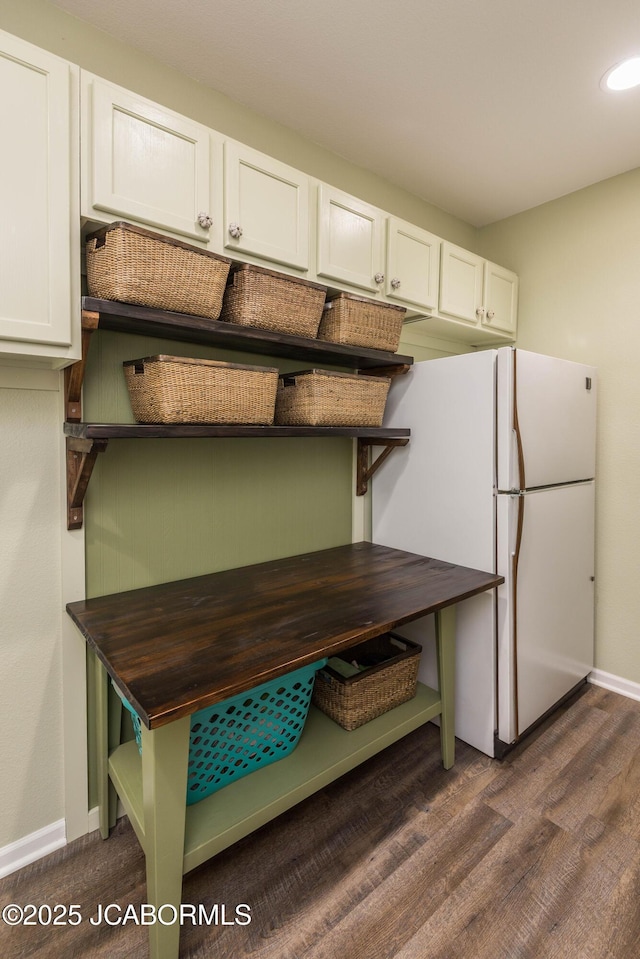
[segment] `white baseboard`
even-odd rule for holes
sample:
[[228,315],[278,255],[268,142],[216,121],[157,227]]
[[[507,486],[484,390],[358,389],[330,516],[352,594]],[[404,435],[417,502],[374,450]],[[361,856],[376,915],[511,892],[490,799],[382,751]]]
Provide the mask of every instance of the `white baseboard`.
[[[65,820],[60,820],[0,849],[0,879],[10,874],[66,845]],[[87,833],[99,830],[99,809],[97,806],[89,810],[87,821]],[[121,818],[126,813],[119,799],[117,810],[117,819]]]
[[92,832],[99,829],[99,807],[96,806],[89,810],[88,817],[88,832]]
[[640,701],[640,684],[606,672],[595,668],[588,677],[588,681],[593,684],[615,692],[619,694],[635,700]]
[[[99,807],[95,806],[89,811],[88,818],[88,832],[92,832],[97,830],[100,828],[99,821]],[[119,821],[126,813],[124,807],[120,799],[118,799],[116,817]]]
[[0,849],[0,879],[66,845],[65,826],[65,820],[60,820],[30,834],[23,838]]

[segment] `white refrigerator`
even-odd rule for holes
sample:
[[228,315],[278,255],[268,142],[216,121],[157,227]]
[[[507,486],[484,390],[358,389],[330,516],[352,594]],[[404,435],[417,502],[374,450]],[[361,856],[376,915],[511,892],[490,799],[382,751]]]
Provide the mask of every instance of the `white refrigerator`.
[[[596,369],[584,365],[507,347],[416,363],[407,375],[394,379],[383,425],[411,427],[410,444],[396,450],[380,467],[372,483],[372,538],[374,542],[497,573],[505,577],[505,585],[459,604],[456,631],[456,736],[490,756],[502,756],[585,679],[593,667],[594,625],[594,508]],[[423,651],[419,679],[434,684],[435,664],[430,642]],[[425,624],[411,624],[400,631],[418,639]]]

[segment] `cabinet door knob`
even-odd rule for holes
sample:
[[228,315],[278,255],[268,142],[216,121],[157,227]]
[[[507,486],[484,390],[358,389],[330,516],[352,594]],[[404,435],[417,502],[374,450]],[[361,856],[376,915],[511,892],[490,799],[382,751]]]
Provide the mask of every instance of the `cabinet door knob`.
[[383,283],[385,278],[385,274],[379,272],[374,275],[374,279],[375,283],[379,285]]
[[209,229],[213,224],[213,219],[208,213],[200,211],[197,216],[197,221],[200,226],[205,229]]
[[485,309],[483,308],[477,308],[476,311],[476,316],[480,319],[484,318],[485,313]]
[[491,310],[487,310],[486,315],[486,319],[489,320],[489,321],[493,319],[495,315],[495,311]]
[[235,239],[239,239],[242,235],[243,231],[240,225],[234,222],[229,224],[228,232],[231,237]]
[[391,288],[395,290],[399,289],[401,285],[401,281],[399,278],[395,277],[390,281]]

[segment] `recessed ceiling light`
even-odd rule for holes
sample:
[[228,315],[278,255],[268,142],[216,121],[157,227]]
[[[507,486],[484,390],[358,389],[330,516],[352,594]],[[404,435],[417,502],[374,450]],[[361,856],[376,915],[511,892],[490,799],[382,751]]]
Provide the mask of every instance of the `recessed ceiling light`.
[[612,67],[603,77],[601,83],[601,87],[606,90],[615,90],[613,91],[625,90],[640,85],[640,57],[635,57],[626,60]]

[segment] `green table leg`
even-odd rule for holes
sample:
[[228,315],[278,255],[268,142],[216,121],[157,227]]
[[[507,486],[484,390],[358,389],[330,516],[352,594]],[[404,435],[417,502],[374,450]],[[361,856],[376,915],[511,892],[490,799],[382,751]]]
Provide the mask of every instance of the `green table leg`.
[[[108,682],[108,753],[110,756],[112,752],[121,742],[121,733],[123,708],[122,701],[110,682]],[[109,777],[108,788],[108,805],[109,813],[108,818],[109,830],[115,826],[117,819],[118,795]]]
[[108,839],[110,830],[116,823],[118,796],[108,774],[108,758],[111,752],[120,742],[120,732],[122,713],[122,704],[116,692],[112,689],[107,672],[100,660],[93,654],[91,664],[95,703],[95,729],[97,768],[97,783],[100,833],[103,839]]
[[455,606],[450,606],[435,613],[435,624],[439,690],[442,704],[441,725],[441,749],[444,768],[448,769],[453,766],[455,758]]
[[151,731],[142,726],[142,760],[144,827],[144,847],[146,859],[147,901],[157,908],[163,906],[162,921],[149,926],[151,959],[178,959],[180,930],[179,920],[170,926],[162,923],[171,921],[171,905],[179,911],[182,889],[190,720],[188,716]]

